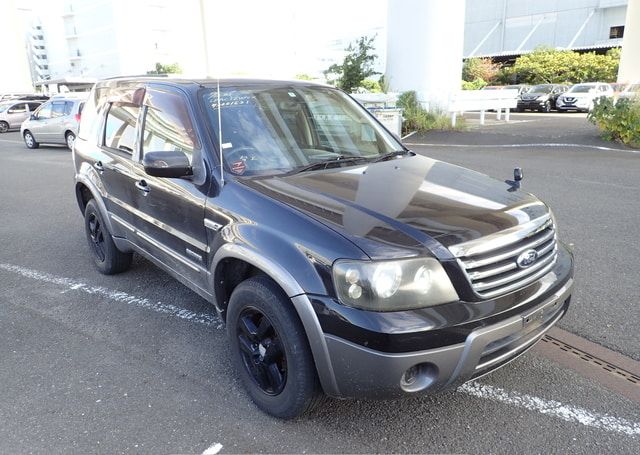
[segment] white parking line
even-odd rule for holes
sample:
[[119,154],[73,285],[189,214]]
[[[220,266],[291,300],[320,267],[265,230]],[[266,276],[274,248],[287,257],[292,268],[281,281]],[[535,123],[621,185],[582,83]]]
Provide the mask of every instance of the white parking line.
[[202,454],[203,455],[215,455],[219,453],[219,452],[223,447],[223,445],[219,443],[215,443],[205,450]]
[[592,145],[563,143],[540,143],[518,144],[497,144],[493,145],[481,144],[448,144],[426,143],[406,143],[407,146],[418,146],[441,147],[466,148],[520,148],[543,147],[554,148],[564,147],[573,148],[589,148],[598,150],[640,154],[640,150],[628,149],[623,149]]
[[166,314],[192,322],[221,329],[223,327],[223,323],[217,315],[213,314],[198,313],[178,307],[174,305],[160,302],[161,301],[153,302],[146,298],[135,296],[122,291],[110,289],[99,286],[93,286],[70,278],[62,277],[12,264],[0,263],[0,269],[18,274],[24,277],[61,286],[66,289],[62,292],[74,291],[78,291],[94,295],[99,295],[113,301],[151,310],[160,313]]
[[[640,435],[640,423],[633,422],[628,420],[594,412],[555,401],[509,391],[496,387],[472,382],[460,386],[457,390],[462,393],[534,411],[570,422],[574,422],[587,426],[634,436]],[[196,323],[214,327],[219,329],[223,327],[223,323],[217,315],[212,314],[196,313],[173,305],[160,302],[152,302],[145,298],[99,286],[93,286],[70,278],[62,277],[9,263],[0,263],[0,269],[17,274],[26,278],[57,285],[64,288],[63,292],[78,291],[107,298],[113,301],[151,310],[160,313],[166,314]],[[222,448],[222,444],[216,443],[204,451],[203,455],[217,454]]]
[[18,141],[10,140],[0,139],[0,142],[13,143],[20,144],[24,143],[22,141]]
[[499,402],[534,411],[570,422],[579,423],[583,425],[608,431],[626,434],[632,436],[640,435],[640,423],[634,422],[604,414],[599,414],[588,410],[554,401],[515,392],[510,392],[497,387],[471,382],[458,387],[458,391],[477,397]]

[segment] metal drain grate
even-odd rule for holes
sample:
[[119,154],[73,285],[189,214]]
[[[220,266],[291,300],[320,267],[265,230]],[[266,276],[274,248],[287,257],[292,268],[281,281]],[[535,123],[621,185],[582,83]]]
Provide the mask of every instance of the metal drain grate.
[[640,386],[640,377],[630,372],[591,355],[586,352],[572,346],[546,334],[541,340],[545,343],[549,343],[564,351],[574,355],[582,360],[600,368],[615,376],[630,382],[631,383]]

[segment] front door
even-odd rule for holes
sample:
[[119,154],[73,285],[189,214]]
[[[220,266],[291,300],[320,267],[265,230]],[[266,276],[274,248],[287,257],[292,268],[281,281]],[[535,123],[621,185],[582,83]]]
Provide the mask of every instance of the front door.
[[33,120],[29,122],[29,129],[35,138],[36,142],[46,142],[48,139],[45,132],[47,123],[51,119],[52,111],[52,102],[46,102],[39,107],[33,116]]
[[[140,156],[132,165],[136,189],[133,204],[136,210],[136,227],[142,241],[154,255],[197,286],[206,289],[207,277],[206,263],[209,250],[204,222],[204,208],[206,199],[207,181],[204,170],[200,143],[197,139],[187,101],[182,92],[147,88],[145,96],[141,139]],[[181,151],[188,156],[194,168],[194,176],[187,178],[161,178],[147,175],[141,162],[144,154],[150,152]]]
[[28,109],[27,104],[23,102],[15,104],[9,108],[8,108],[6,116],[10,128],[19,128],[23,121],[27,119],[30,115]]
[[135,221],[135,210],[132,205],[135,197],[135,179],[132,170],[132,157],[137,147],[138,138],[138,121],[140,110],[139,106],[126,102],[115,101],[108,104],[104,124],[104,132],[100,149],[93,157],[96,161],[92,164],[100,174],[106,196],[105,201],[115,236],[136,240],[131,231]]

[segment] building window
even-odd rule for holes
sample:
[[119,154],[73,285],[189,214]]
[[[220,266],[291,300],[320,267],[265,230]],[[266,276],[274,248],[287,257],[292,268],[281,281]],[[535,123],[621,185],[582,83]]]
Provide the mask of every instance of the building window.
[[624,32],[624,26],[615,26],[610,28],[610,32],[609,37],[610,39],[614,39],[623,38]]

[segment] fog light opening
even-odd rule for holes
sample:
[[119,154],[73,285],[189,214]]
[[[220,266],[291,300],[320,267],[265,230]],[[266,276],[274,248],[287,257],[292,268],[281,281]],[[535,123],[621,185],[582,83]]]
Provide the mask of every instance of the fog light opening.
[[428,363],[423,363],[412,366],[405,371],[400,381],[400,387],[406,392],[418,392],[426,389],[434,383],[438,374],[438,369],[434,364]]

